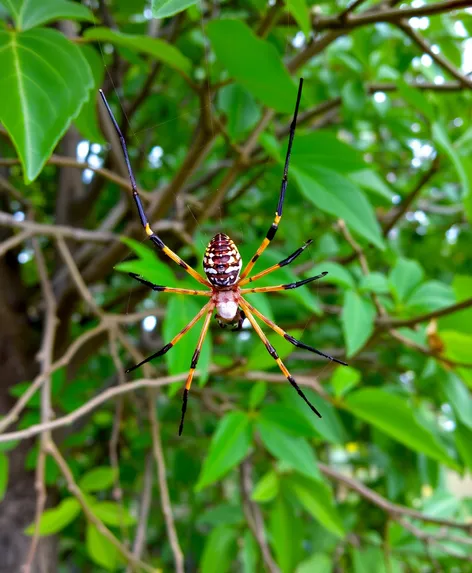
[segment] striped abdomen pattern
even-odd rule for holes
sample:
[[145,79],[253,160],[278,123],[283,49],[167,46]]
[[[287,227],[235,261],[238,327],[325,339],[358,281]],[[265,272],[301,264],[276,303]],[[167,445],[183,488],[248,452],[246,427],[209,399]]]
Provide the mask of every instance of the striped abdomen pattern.
[[203,265],[204,271],[208,279],[213,286],[222,288],[229,287],[235,284],[238,280],[242,265],[241,257],[237,248],[233,241],[225,234],[219,233],[213,237],[206,250],[203,260]]

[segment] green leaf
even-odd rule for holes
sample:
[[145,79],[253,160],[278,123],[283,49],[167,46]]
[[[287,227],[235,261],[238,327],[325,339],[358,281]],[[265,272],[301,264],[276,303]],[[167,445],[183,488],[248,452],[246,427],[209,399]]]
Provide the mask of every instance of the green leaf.
[[378,195],[378,196],[382,197],[391,202],[394,194],[380,176],[376,172],[371,169],[364,169],[348,174],[348,178],[360,187]]
[[227,117],[226,129],[232,140],[237,140],[252,127],[260,118],[261,114],[259,108],[251,94],[239,84],[230,84],[222,88],[219,92],[219,106]]
[[292,436],[283,431],[279,426],[263,419],[257,419],[256,426],[263,443],[267,450],[275,457],[302,474],[314,480],[319,480],[321,477],[313,450],[305,438]]
[[360,371],[350,367],[346,367],[338,366],[335,370],[331,379],[331,383],[336,397],[340,397],[347,393],[351,389],[359,383],[361,379],[361,375]]
[[430,122],[433,123],[437,117],[437,114],[428,100],[423,91],[414,88],[401,78],[397,78],[395,82],[398,92],[403,99],[414,108]]
[[0,92],[2,96],[2,104],[0,108],[0,120],[7,130],[14,144],[23,166],[25,183],[29,183],[35,179],[73,119],[78,115],[83,104],[89,97],[93,82],[92,74],[88,65],[79,48],[54,29],[34,29],[21,33],[0,30]]
[[309,172],[313,166],[325,168],[340,173],[345,174],[365,168],[365,162],[361,154],[358,150],[338,139],[336,135],[329,131],[320,130],[305,134],[297,134],[293,146],[294,151],[291,162],[301,170]]
[[469,426],[466,426],[460,423],[458,423],[454,434],[456,446],[465,466],[471,471],[472,469],[472,449],[470,446],[472,442],[472,431],[470,428],[470,419],[469,421]]
[[438,281],[429,281],[422,284],[413,291],[407,300],[406,303],[409,309],[414,309],[419,312],[434,311],[455,304],[456,300],[452,289],[450,286]]
[[[460,332],[450,331],[441,331],[440,336],[445,346],[444,356],[451,360],[466,364],[471,364],[472,362],[471,350],[472,346],[472,335],[464,334]],[[462,368],[458,367],[457,371],[470,387],[472,387],[472,373],[470,368]]]
[[[444,331],[448,330],[461,332],[465,334],[472,334],[472,307],[456,312],[440,318],[438,322],[440,331]],[[461,302],[470,298],[470,294],[472,291],[472,276],[462,275],[454,275],[452,285],[457,303]]]
[[[203,303],[198,303],[194,298],[183,295],[174,295],[169,301],[165,318],[163,322],[163,335],[166,344],[195,317],[202,307]],[[165,354],[165,357],[168,368],[169,374],[175,375],[189,370],[193,354],[197,346],[203,323],[204,318],[202,318],[185,335],[178,343],[178,347]],[[211,333],[207,332],[199,357],[197,368],[200,373],[199,384],[202,385],[207,381],[211,357]],[[174,386],[175,390],[180,387],[180,384]]]
[[114,484],[116,477],[116,469],[111,467],[104,466],[100,466],[90,470],[83,475],[78,484],[81,490],[88,492],[101,491],[109,488]]
[[446,395],[448,401],[453,408],[456,416],[462,423],[472,429],[472,399],[469,391],[458,377],[453,373],[449,373],[449,375],[442,380],[442,387]]
[[353,573],[386,573],[385,562],[385,558],[381,550],[377,547],[367,547],[361,550],[355,549],[351,550],[353,566]]
[[344,528],[334,502],[331,489],[326,484],[321,481],[314,482],[301,479],[297,476],[291,476],[288,482],[291,489],[305,509],[311,514],[314,519],[320,523],[323,527],[341,539],[344,535]]
[[118,562],[118,552],[114,545],[101,533],[98,530],[93,524],[89,523],[88,522],[86,532],[86,545],[88,554],[95,563],[109,571],[113,571],[116,569]]
[[372,292],[379,294],[386,294],[390,292],[389,284],[387,278],[382,274],[378,272],[373,272],[368,275],[362,277],[359,286],[359,291]]
[[368,340],[374,329],[375,309],[371,301],[364,299],[354,291],[346,291],[345,298],[341,318],[344,336],[347,348],[347,356],[351,358],[364,344]]
[[273,471],[268,471],[259,481],[256,485],[251,496],[251,500],[261,503],[265,502],[270,501],[275,498],[278,493],[279,489],[279,480],[277,474]]
[[105,144],[106,141],[99,127],[98,118],[98,109],[97,104],[98,88],[102,87],[105,69],[103,65],[103,61],[95,49],[90,46],[82,45],[80,48],[91,69],[94,81],[88,101],[83,106],[79,114],[74,121],[77,128],[83,137],[88,140],[96,143]]
[[286,5],[286,10],[291,13],[306,38],[310,36],[311,29],[310,16],[308,7],[305,0],[290,0]]
[[419,423],[415,416],[414,412],[406,400],[398,396],[377,388],[365,388],[349,394],[345,400],[346,407],[358,417],[366,421],[406,446],[410,449],[424,454],[452,468],[456,468],[457,464],[449,456],[444,448],[428,430]]
[[328,261],[315,265],[310,274],[312,276],[325,272],[329,273],[322,282],[336,284],[345,288],[355,288],[355,282],[350,272],[341,265],[337,263]]
[[241,559],[242,569],[241,573],[257,573],[257,565],[259,557],[259,552],[257,543],[251,531],[247,529],[244,534],[243,539],[243,546],[241,552]]
[[302,562],[296,569],[295,573],[332,573],[332,560],[327,554],[321,553],[316,553],[308,559]]
[[291,170],[302,194],[319,209],[339,219],[343,219],[349,228],[372,243],[380,249],[384,250],[384,243],[379,225],[372,207],[362,191],[350,180],[334,170],[316,165],[305,165],[302,170],[297,163],[297,152],[295,152],[292,159],[293,166]]
[[200,563],[200,569],[201,573],[225,573],[230,570],[236,551],[237,530],[226,525],[222,525],[212,530],[206,541],[205,546]]
[[136,52],[146,54],[174,69],[185,74],[189,74],[191,70],[191,61],[181,53],[177,48],[163,40],[143,35],[133,35],[120,32],[104,27],[93,27],[87,29],[84,34],[84,37],[89,40],[96,40],[109,42],[118,46],[124,47]]
[[290,504],[286,501],[282,495],[279,495],[274,504],[270,517],[269,529],[271,534],[269,539],[278,563],[283,573],[291,573],[294,569],[297,559],[299,540],[297,533],[300,529],[300,525],[293,512]]
[[147,280],[156,284],[168,286],[178,286],[178,281],[168,265],[159,259],[156,254],[156,250],[136,240],[126,237],[121,237],[121,241],[129,247],[138,256],[138,260],[127,261],[117,264],[114,268],[119,271],[128,273],[129,272],[135,273],[140,275]]
[[279,427],[279,429],[295,436],[301,436],[310,437],[314,435],[313,427],[304,416],[300,416],[298,408],[290,405],[279,403],[264,405],[259,414],[259,419],[266,421]]
[[130,514],[128,510],[124,507],[121,507],[118,503],[110,501],[102,501],[91,505],[92,514],[93,513],[105,524],[113,527],[130,526],[136,524],[136,518]]
[[341,89],[342,101],[345,115],[349,116],[353,114],[360,115],[364,112],[367,102],[367,96],[364,83],[359,77],[358,79],[345,82]]
[[17,30],[26,30],[50,22],[57,20],[65,20],[94,21],[93,14],[86,7],[74,2],[63,0],[41,0],[41,3],[34,0],[1,0],[14,20]]
[[197,3],[198,0],[152,0],[151,8],[152,12],[152,17],[158,19],[169,17],[179,13],[185,10],[189,7]]
[[[253,333],[254,343],[253,349],[250,354],[245,367],[249,370],[266,370],[277,365],[273,357],[269,354],[261,341],[255,332]],[[291,354],[295,349],[294,345],[282,338],[275,332],[270,332],[266,334],[269,342],[275,347],[280,358],[283,360]],[[301,331],[297,330],[290,332],[296,339],[301,333]]]
[[248,454],[252,440],[252,436],[249,417],[244,413],[235,411],[225,415],[220,421],[212,440],[208,454],[204,462],[198,482],[196,486],[197,491],[200,490],[221,478],[236,465],[242,461]]
[[441,121],[437,121],[432,124],[432,132],[433,138],[438,147],[449,157],[454,166],[462,186],[464,199],[464,204],[466,212],[470,221],[472,221],[472,201],[471,178],[472,168],[470,161],[460,156],[454,147],[449,138],[447,129]]
[[410,260],[403,258],[399,258],[395,266],[390,273],[389,277],[389,281],[392,287],[393,293],[398,301],[405,301],[419,283],[423,280],[424,272],[422,268],[418,262],[414,260]]
[[[39,532],[40,536],[46,536],[55,534],[62,530],[76,519],[80,512],[80,503],[74,498],[65,498],[59,505],[52,509],[45,510],[42,514],[40,519]],[[35,524],[33,523],[25,529],[25,535],[33,535],[35,531]]]
[[251,389],[249,397],[249,409],[255,409],[263,401],[266,395],[267,391],[267,382],[257,382]]
[[6,491],[8,483],[9,461],[7,456],[2,452],[0,452],[0,501],[2,500]]
[[288,113],[293,111],[297,95],[297,90],[280,56],[272,44],[257,37],[253,31],[243,22],[239,20],[220,19],[211,21],[207,26],[207,32],[218,60],[222,63],[234,79],[248,90],[253,96],[264,104],[278,111]]

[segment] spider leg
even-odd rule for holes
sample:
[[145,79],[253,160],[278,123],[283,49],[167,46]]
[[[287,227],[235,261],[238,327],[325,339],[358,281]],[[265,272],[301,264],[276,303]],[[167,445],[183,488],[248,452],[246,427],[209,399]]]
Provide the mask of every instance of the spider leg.
[[164,243],[152,230],[149,223],[141,200],[138,193],[137,186],[130,162],[126,144],[124,137],[102,90],[98,90],[107,110],[119,138],[129,175],[133,194],[133,198],[136,204],[141,222],[149,239],[154,243],[154,245],[185,270],[189,274],[199,282],[208,287],[209,283],[197,272],[168,247]]
[[188,289],[168,287],[155,284],[142,278],[141,276],[135,273],[129,272],[129,276],[133,278],[139,282],[151,288],[152,290],[162,292],[171,292],[175,294],[206,296],[210,297],[212,295],[212,291],[207,291]]
[[320,351],[315,348],[308,345],[296,339],[281,328],[265,316],[248,302],[249,301],[244,300],[245,305],[259,318],[268,326],[278,334],[297,347],[305,349],[339,364],[347,366],[347,363],[346,363]]
[[274,347],[270,343],[266,336],[256,321],[249,308],[246,302],[241,299],[239,303],[243,309],[248,319],[256,332],[261,339],[270,355],[273,357],[282,372],[290,383],[295,389],[299,395],[316,415],[321,418],[322,417],[319,411],[310,402],[289,372],[278,355]]
[[207,309],[207,313],[204,322],[196,348],[192,358],[190,370],[187,378],[183,395],[181,418],[179,429],[179,436],[181,435],[183,430],[185,413],[186,413],[188,396],[194,374],[198,361],[200,353],[210,322],[215,304],[211,302],[206,305]]
[[274,220],[265,237],[262,243],[242,273],[240,279],[244,279],[250,272],[257,260],[273,239],[278,229],[279,223],[282,217],[283,206],[288,179],[288,175],[289,165],[293,141],[295,133],[297,118],[303,83],[303,78],[300,78],[296,103],[292,122],[290,128],[289,139],[285,162],[278,204]]
[[304,285],[308,283],[322,278],[328,274],[327,272],[322,272],[321,274],[305,279],[292,283],[287,284],[264,287],[260,287],[244,289],[241,289],[240,294],[257,293],[271,292],[275,292],[285,290],[294,289]]
[[213,310],[214,305],[211,301],[206,304],[192,320],[172,339],[170,343],[167,344],[161,349],[152,355],[148,357],[139,363],[129,368],[124,372],[129,373],[146,363],[150,361],[167,353],[198,321],[205,313]]
[[262,271],[251,277],[248,277],[243,280],[238,282],[238,286],[243,286],[248,283],[252,282],[272,272],[289,264],[295,260],[305,249],[307,247],[312,243],[312,239],[309,239],[303,246],[299,248],[293,253],[288,257],[284,259],[278,263]]

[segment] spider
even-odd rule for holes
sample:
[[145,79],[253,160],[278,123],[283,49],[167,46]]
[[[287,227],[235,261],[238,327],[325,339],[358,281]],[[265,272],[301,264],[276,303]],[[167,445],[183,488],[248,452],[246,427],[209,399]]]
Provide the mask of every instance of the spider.
[[203,343],[215,308],[217,312],[215,317],[222,328],[230,327],[237,331],[242,328],[243,321],[247,318],[284,375],[300,396],[314,413],[321,419],[321,414],[308,399],[291,375],[255,319],[256,316],[270,328],[295,346],[313,352],[341,365],[347,364],[294,338],[252,306],[244,297],[245,294],[273,292],[296,288],[324,277],[327,272],[289,284],[255,288],[240,288],[294,261],[311,243],[311,239],[282,261],[250,277],[248,277],[255,263],[276,235],[281,218],[288,178],[288,171],[303,83],[302,77],[299,84],[295,108],[289,134],[289,138],[278,204],[273,222],[259,248],[241,273],[242,259],[236,246],[227,234],[218,233],[211,240],[205,252],[203,260],[203,268],[207,278],[203,277],[176,254],[154,233],[149,223],[139,196],[135,179],[131,166],[125,140],[102,90],[100,94],[119,138],[129,174],[133,195],[141,222],[148,237],[156,247],[181,267],[190,275],[209,290],[197,290],[168,287],[154,284],[133,273],[129,273],[131,277],[155,291],[186,295],[207,297],[209,300],[192,320],[168,343],[158,351],[141,362],[127,369],[126,374],[150,361],[165,354],[204,316],[203,326],[192,359],[184,390],[179,431],[179,436],[182,434],[189,392]]

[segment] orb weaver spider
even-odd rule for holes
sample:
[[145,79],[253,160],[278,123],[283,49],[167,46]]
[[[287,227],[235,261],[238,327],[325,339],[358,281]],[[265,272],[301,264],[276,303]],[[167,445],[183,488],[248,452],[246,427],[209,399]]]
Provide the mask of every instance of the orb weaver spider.
[[119,138],[129,174],[133,195],[141,222],[148,237],[156,247],[181,267],[196,280],[211,290],[197,290],[168,287],[154,284],[133,273],[129,273],[131,277],[155,291],[187,295],[208,297],[209,300],[198,313],[173,339],[157,352],[125,371],[128,373],[148,362],[166,353],[204,316],[203,326],[191,361],[190,370],[184,387],[179,436],[182,434],[189,392],[203,343],[215,308],[217,312],[215,317],[222,328],[229,326],[236,330],[240,330],[246,317],[284,375],[300,396],[317,416],[321,418],[321,414],[311,403],[291,375],[255,319],[256,316],[269,327],[296,347],[303,348],[339,364],[347,364],[294,338],[252,306],[243,296],[243,294],[273,292],[296,288],[324,277],[327,272],[292,283],[266,287],[242,289],[242,287],[294,261],[312,241],[311,239],[282,261],[250,277],[248,276],[257,260],[276,235],[281,218],[288,178],[288,171],[303,83],[302,77],[299,84],[295,108],[289,134],[289,138],[278,204],[273,222],[257,251],[241,273],[242,259],[236,246],[229,236],[219,232],[212,238],[205,252],[203,260],[203,268],[207,278],[203,277],[176,254],[154,233],[149,223],[139,196],[135,179],[131,166],[125,140],[102,90],[100,94]]

